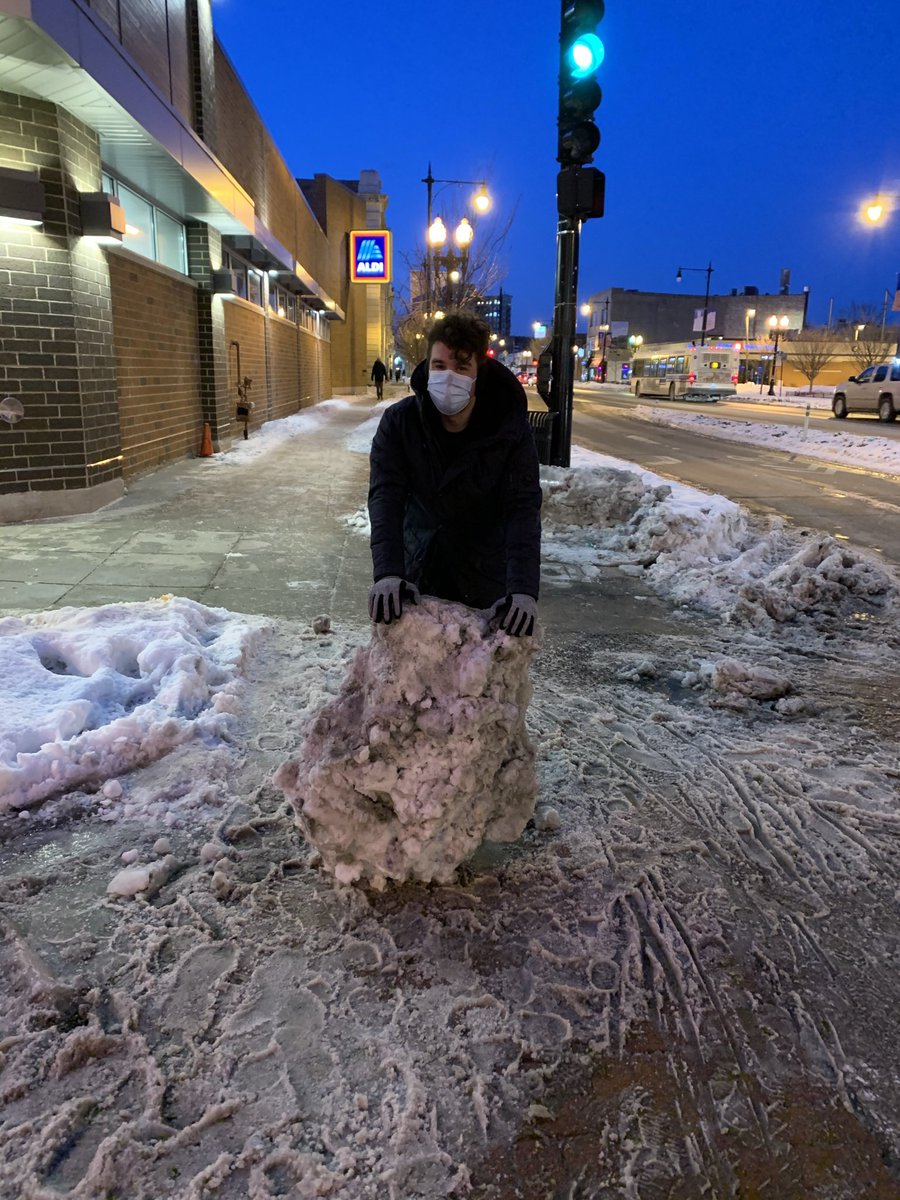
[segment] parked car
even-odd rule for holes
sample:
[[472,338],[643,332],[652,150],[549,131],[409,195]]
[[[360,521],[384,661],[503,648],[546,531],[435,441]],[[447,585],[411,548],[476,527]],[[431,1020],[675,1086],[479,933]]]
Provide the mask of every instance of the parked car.
[[841,420],[852,412],[877,414],[881,422],[893,422],[900,411],[900,357],[889,361],[868,367],[859,374],[836,386],[833,397],[832,406],[833,415]]

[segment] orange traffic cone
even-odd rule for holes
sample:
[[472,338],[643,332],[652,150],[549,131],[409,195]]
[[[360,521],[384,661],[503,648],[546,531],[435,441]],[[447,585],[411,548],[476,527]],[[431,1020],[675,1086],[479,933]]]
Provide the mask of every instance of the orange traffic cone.
[[209,457],[214,455],[211,432],[211,428],[209,422],[205,422],[204,424],[200,451],[199,454],[200,457]]

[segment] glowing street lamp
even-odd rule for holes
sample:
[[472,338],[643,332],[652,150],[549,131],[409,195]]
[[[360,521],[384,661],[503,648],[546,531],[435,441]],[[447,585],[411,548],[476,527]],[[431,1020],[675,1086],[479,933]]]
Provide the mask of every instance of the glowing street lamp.
[[446,227],[440,216],[436,216],[428,228],[427,235],[429,244],[433,247],[439,247],[445,244],[447,237],[447,232]]
[[470,246],[474,236],[474,229],[467,218],[463,216],[454,233],[454,239],[458,247],[464,251]]
[[[439,216],[433,218],[433,193],[435,184],[447,185],[476,186],[477,190],[471,198],[472,208],[481,215],[490,209],[492,201],[484,180],[436,179],[432,173],[432,167],[429,162],[427,175],[421,181],[427,185],[427,245],[424,264],[424,289],[425,307],[429,309],[434,301],[434,269],[432,251],[439,248],[445,244],[447,236],[446,226]],[[468,220],[464,217],[455,231],[456,244],[464,252],[472,242],[474,231]]]
[[789,316],[784,315],[780,316],[772,315],[766,320],[770,331],[770,337],[774,338],[773,360],[768,392],[768,396],[774,396],[774,386],[777,367],[778,347],[779,337],[788,329],[790,322]]
[[864,201],[859,210],[860,220],[871,225],[877,225],[883,223],[891,214],[893,206],[891,197],[883,194],[879,194]]

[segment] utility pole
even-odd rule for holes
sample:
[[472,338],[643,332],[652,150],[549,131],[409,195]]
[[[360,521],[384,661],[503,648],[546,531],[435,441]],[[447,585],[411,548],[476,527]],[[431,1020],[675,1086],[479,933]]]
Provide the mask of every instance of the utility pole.
[[549,463],[567,468],[570,464],[573,409],[574,364],[573,354],[577,317],[577,285],[580,231],[583,220],[604,215],[605,178],[602,172],[589,165],[600,142],[600,133],[593,116],[603,96],[595,77],[606,53],[596,30],[605,13],[604,0],[561,0],[558,141],[557,211],[558,215],[554,318],[550,350],[550,385],[539,382],[539,390],[553,416]]

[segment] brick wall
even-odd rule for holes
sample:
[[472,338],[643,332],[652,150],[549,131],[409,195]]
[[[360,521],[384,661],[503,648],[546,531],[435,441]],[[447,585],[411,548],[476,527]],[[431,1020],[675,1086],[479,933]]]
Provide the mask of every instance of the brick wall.
[[[65,185],[61,194],[68,213],[69,249],[77,363],[76,382],[82,427],[84,432],[85,482],[90,488],[121,475],[121,450],[116,391],[115,364],[112,348],[112,318],[108,253],[91,240],[81,238],[80,213],[77,194]],[[95,190],[99,185],[99,145],[95,134],[63,109],[57,109],[60,164],[64,180],[80,191]],[[60,383],[62,379],[58,366],[53,375]]]
[[211,147],[224,165],[249,193],[258,206],[265,200],[265,168],[263,142],[263,126],[254,106],[220,45],[215,42],[215,80],[217,117],[215,137]]
[[316,399],[328,399],[333,395],[332,364],[333,360],[331,342],[317,341],[317,386]]
[[88,5],[135,60],[146,76],[191,125],[194,118],[193,54],[188,9],[188,2],[204,4],[208,8],[208,0],[123,0],[87,0]]
[[319,391],[319,383],[322,372],[321,364],[322,348],[330,344],[322,342],[306,330],[300,329],[300,369],[299,373],[300,407],[306,407],[328,397],[329,393]]
[[100,169],[98,140],[91,130],[51,104],[0,92],[0,165],[21,169],[38,168],[45,188],[44,228],[3,231],[0,247],[0,394],[18,397],[25,407],[25,419],[0,437],[0,492],[7,494],[61,491],[114,483],[121,474],[110,329],[108,271],[103,250],[81,239],[78,192],[98,189]]
[[[237,385],[241,376],[248,376],[253,380],[249,395],[255,406],[251,414],[250,429],[257,428],[268,419],[268,380],[267,376],[265,318],[261,310],[241,301],[226,301],[224,305],[226,345],[228,360],[228,394],[230,398],[230,409],[233,415],[237,404]],[[232,427],[236,435],[242,428],[242,424]],[[238,346],[240,353],[240,377],[238,373]]]
[[298,329],[294,324],[271,316],[267,321],[269,344],[269,396],[268,419],[276,419],[295,413],[301,406],[299,363],[300,358]]
[[200,365],[197,350],[197,286],[115,252],[110,257],[114,349],[119,389],[119,413],[125,476],[129,477],[199,451],[203,421],[200,394]]

